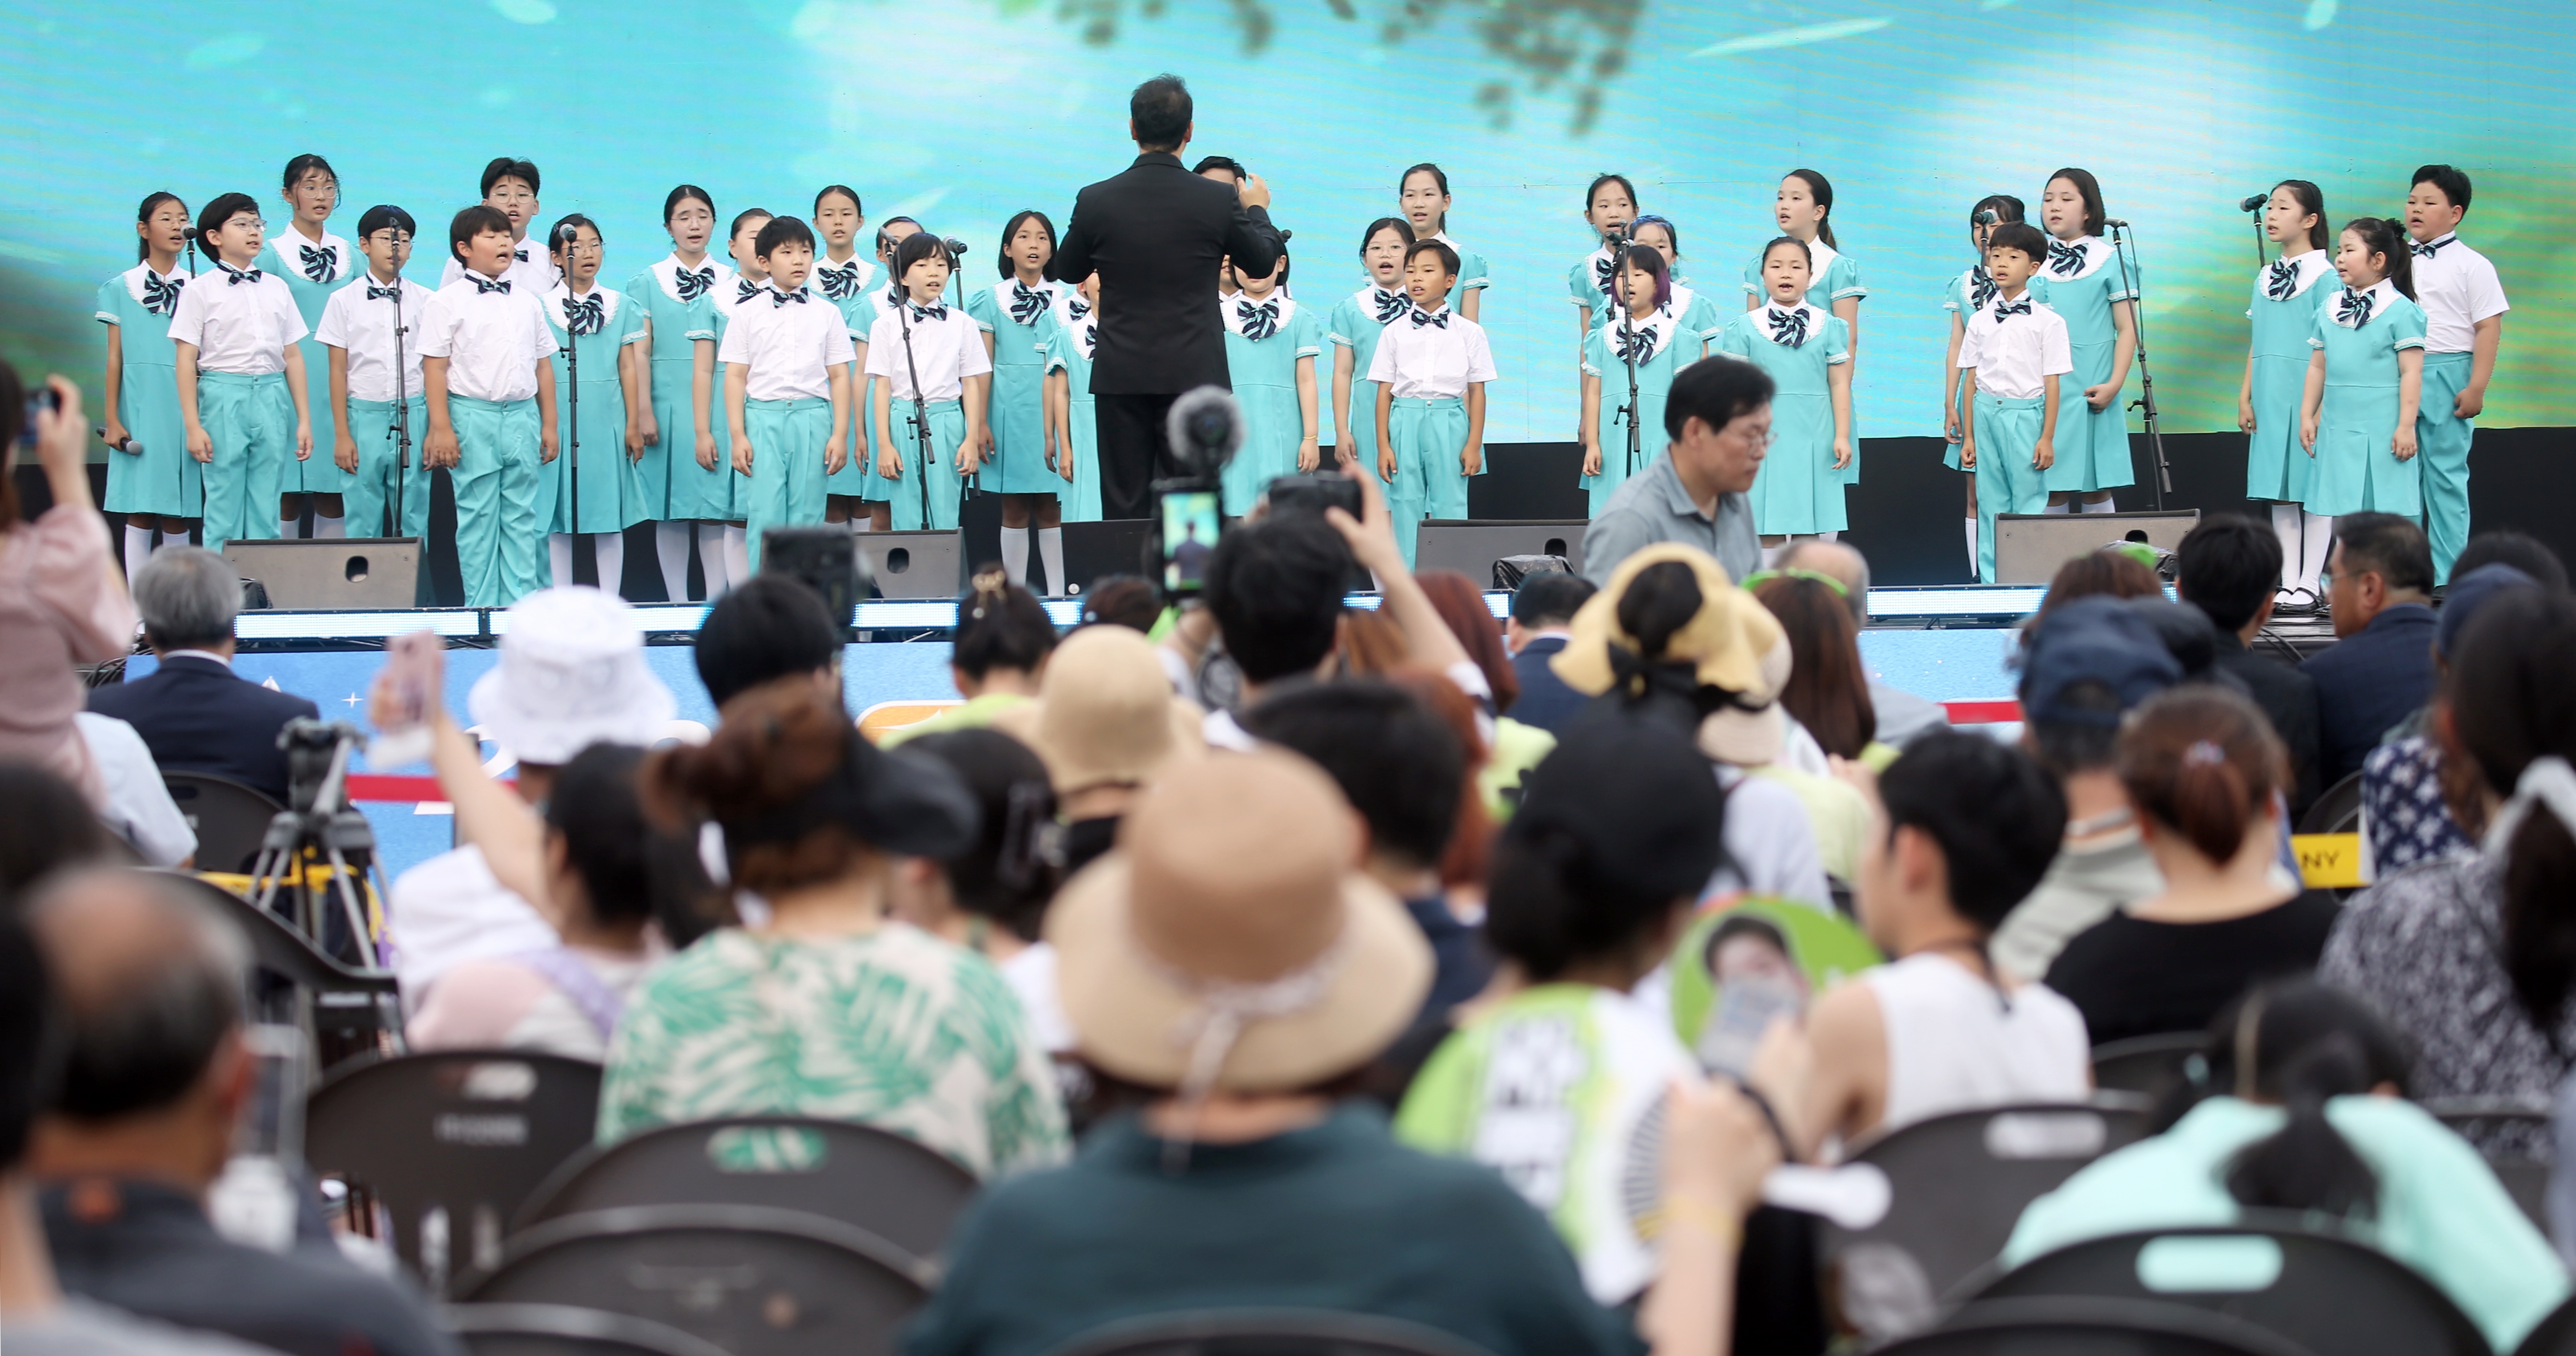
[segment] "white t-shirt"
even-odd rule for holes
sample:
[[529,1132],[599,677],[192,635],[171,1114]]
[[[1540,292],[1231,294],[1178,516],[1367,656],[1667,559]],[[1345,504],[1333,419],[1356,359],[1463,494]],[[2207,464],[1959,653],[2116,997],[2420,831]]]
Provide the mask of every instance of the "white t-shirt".
[[[346,351],[348,397],[357,400],[384,402],[395,399],[393,312],[397,300],[391,296],[368,296],[370,290],[386,291],[369,273],[330,294],[314,335],[322,344]],[[423,320],[434,291],[399,277],[394,286],[399,289],[404,339],[401,390],[412,398],[423,393],[420,365]],[[327,374],[307,374],[309,380],[327,380]]]
[[129,842],[150,866],[174,867],[189,859],[199,847],[197,837],[170,795],[147,744],[127,721],[82,710],[74,714],[75,723],[106,786],[107,804],[101,816],[108,826]]
[[885,379],[894,399],[915,399],[912,371],[917,368],[925,400],[934,401],[956,400],[961,396],[964,377],[989,374],[993,368],[979,328],[962,307],[942,305],[929,308],[910,306],[911,345],[908,365],[905,335],[906,316],[893,312],[877,318],[868,337],[867,375]]
[[1879,1004],[1887,1047],[1888,1082],[1881,1133],[1946,1113],[2019,1103],[2068,1103],[2084,1101],[2091,1093],[2090,1049],[2083,1017],[2069,1001],[2040,984],[2026,984],[2005,994],[1949,955],[1926,950],[1862,974]]
[[1057,960],[1051,944],[1041,942],[1028,947],[999,966],[1000,973],[1013,990],[1043,1048],[1052,1056],[1073,1052],[1077,1038],[1058,997]]
[[[2475,323],[2507,312],[2510,308],[2493,263],[2450,233],[2418,249],[2411,264],[2417,299],[2427,315],[2427,350],[2434,353],[2467,352],[2473,348]],[[2428,256],[2419,251],[2430,247],[2434,252]]]
[[526,291],[514,278],[501,280],[508,290],[488,290],[478,273],[461,279],[439,290],[424,308],[421,355],[448,359],[447,390],[453,395],[504,403],[533,398],[537,390],[536,368],[559,348],[546,323],[540,301],[542,291]]
[[431,858],[395,878],[385,919],[396,975],[407,1007],[416,1008],[436,980],[459,962],[472,959],[504,958],[561,944],[557,933],[529,903],[503,887],[492,874],[479,848],[468,845]]
[[853,362],[857,354],[840,311],[828,299],[808,288],[784,294],[772,284],[735,310],[719,349],[719,362],[748,367],[746,394],[752,401],[829,397],[831,369]]
[[284,348],[303,339],[309,333],[285,281],[264,270],[235,270],[222,263],[182,291],[168,330],[171,340],[197,345],[199,370],[241,375],[264,375],[282,372]]
[[2045,395],[2044,377],[2073,372],[2068,326],[2060,315],[2027,292],[2017,301],[1998,296],[1994,303],[1966,322],[1957,364],[1962,369],[1975,369],[1977,390],[2004,399],[2033,399]]
[[1391,385],[1394,399],[1439,399],[1462,397],[1469,385],[1498,379],[1484,328],[1443,306],[1436,314],[1416,308],[1388,323],[1382,330],[1368,377],[1372,381]]
[[[514,282],[514,291],[524,291],[533,296],[541,296],[561,282],[561,272],[552,261],[542,239],[526,238],[514,244],[513,260],[502,276]],[[464,279],[467,269],[451,250],[441,275],[440,291]]]
[[1789,787],[1730,766],[1715,768],[1721,787],[1727,789],[1727,807],[1721,835],[1727,859],[1717,870],[1703,894],[1716,895],[1744,893],[1773,897],[1830,909],[1831,893],[1813,826],[1803,801]]

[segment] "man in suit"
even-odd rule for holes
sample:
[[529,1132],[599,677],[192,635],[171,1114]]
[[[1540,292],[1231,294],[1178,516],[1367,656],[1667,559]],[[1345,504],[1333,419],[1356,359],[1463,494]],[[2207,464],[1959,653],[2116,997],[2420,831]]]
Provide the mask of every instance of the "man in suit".
[[288,761],[276,738],[289,719],[317,716],[315,703],[240,679],[231,670],[241,581],[223,557],[203,548],[172,546],[158,551],[136,577],[132,592],[159,669],[146,677],[90,691],[88,710],[128,722],[140,734],[162,772],[209,773],[249,785],[283,804],[288,799]]
[[1115,520],[1151,517],[1153,479],[1177,473],[1169,454],[1164,420],[1176,395],[1203,385],[1230,386],[1214,283],[1227,256],[1243,274],[1268,274],[1285,247],[1267,215],[1268,189],[1258,176],[1247,177],[1238,189],[1188,171],[1179,157],[1193,136],[1193,102],[1181,78],[1165,74],[1144,82],[1131,95],[1131,134],[1141,152],[1125,172],[1082,189],[1052,263],[1053,276],[1075,285],[1096,271],[1103,299],[1092,373],[1104,517]]
[[1553,670],[1549,661],[1566,647],[1572,616],[1597,592],[1597,586],[1578,575],[1554,571],[1527,575],[1515,594],[1505,631],[1520,692],[1508,713],[1514,720],[1562,736],[1591,699],[1568,686]]
[[2316,683],[2320,722],[2320,784],[2327,788],[2357,770],[2390,729],[2428,702],[2436,682],[2432,651],[2437,619],[2429,601],[2435,573],[2428,540],[2414,521],[2388,513],[2366,512],[2337,517],[2328,569],[2328,598],[2337,644],[2303,663],[2302,670]]
[[2294,776],[2288,804],[2294,822],[2324,789],[2319,781],[2319,724],[2317,683],[2299,670],[2249,648],[2272,616],[2285,557],[2280,540],[2269,526],[2239,515],[2215,515],[2203,519],[2183,540],[2177,554],[2177,589],[2183,600],[2208,615],[2219,634],[2215,666],[2241,680],[2288,750]]

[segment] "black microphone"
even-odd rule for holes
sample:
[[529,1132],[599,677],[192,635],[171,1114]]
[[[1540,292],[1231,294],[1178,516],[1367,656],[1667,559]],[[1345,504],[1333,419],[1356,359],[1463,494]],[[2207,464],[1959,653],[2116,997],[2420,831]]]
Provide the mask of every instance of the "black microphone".
[[967,253],[969,248],[966,242],[955,238],[945,238],[942,243],[947,253],[954,257],[961,257]]
[[2245,212],[2253,212],[2261,209],[2268,203],[2269,193],[2259,193],[2242,198],[2239,204],[2239,210]]
[[1999,212],[1992,208],[1985,208],[1975,213],[1973,220],[1974,224],[1981,225],[1992,225],[2000,223]]
[[198,228],[193,225],[183,226],[183,239],[195,241],[199,235]]
[[2104,218],[2103,225],[2107,228],[2117,228],[2126,229],[2130,227],[2130,223],[2124,219],[2110,218]]
[[560,244],[570,246],[577,238],[577,228],[572,222],[558,223],[554,231],[554,239]]

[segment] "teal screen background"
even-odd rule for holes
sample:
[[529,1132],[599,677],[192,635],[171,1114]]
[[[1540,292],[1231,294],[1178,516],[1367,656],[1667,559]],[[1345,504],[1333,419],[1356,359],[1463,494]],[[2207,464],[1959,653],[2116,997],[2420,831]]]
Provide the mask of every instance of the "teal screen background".
[[2456,0],[2058,0],[1731,0],[1144,0],[959,0],[907,5],[839,0],[464,0],[337,4],[22,4],[13,5],[0,167],[0,354],[96,386],[104,345],[89,303],[100,280],[132,264],[135,204],[166,187],[195,209],[223,190],[251,191],[285,229],[278,174],[292,154],[321,152],[343,177],[342,235],[373,202],[404,204],[425,228],[412,276],[434,285],[449,215],[474,200],[480,166],[498,154],[533,158],[544,172],[541,222],[578,210],[604,225],[611,286],[667,252],[658,209],[675,182],[711,188],[722,220],[749,206],[802,215],[825,182],[858,187],[870,222],[905,214],[972,244],[964,281],[989,285],[1000,224],[1023,206],[1064,221],[1077,188],[1126,165],[1125,100],[1134,83],[1164,69],[1186,76],[1198,103],[1196,155],[1232,154],[1271,182],[1301,304],[1326,306],[1359,285],[1358,231],[1396,208],[1397,173],[1425,159],[1449,171],[1452,235],[1492,262],[1484,313],[1502,379],[1489,389],[1489,440],[1566,441],[1576,434],[1576,335],[1564,275],[1592,246],[1579,209],[1590,176],[1614,169],[1634,178],[1644,207],[1681,225],[1685,276],[1732,308],[1746,257],[1770,236],[1773,187],[1786,169],[1812,166],[1834,181],[1836,232],[1866,282],[1856,392],[1863,436],[1938,433],[1947,281],[1969,263],[1966,209],[1990,191],[2031,201],[2058,165],[2090,167],[2143,250],[2149,347],[2171,431],[2233,428],[2256,236],[2235,200],[2291,176],[2322,184],[2331,221],[2399,211],[2416,163],[2452,161],[2477,183],[2463,237],[2496,260],[2514,307],[2484,423],[2573,426],[2567,185],[2576,123],[2576,6]]

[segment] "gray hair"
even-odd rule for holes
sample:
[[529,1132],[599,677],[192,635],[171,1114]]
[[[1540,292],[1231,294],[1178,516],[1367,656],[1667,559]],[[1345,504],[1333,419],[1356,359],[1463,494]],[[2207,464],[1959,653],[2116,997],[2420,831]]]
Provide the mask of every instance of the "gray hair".
[[134,579],[133,596],[151,647],[160,651],[220,645],[234,639],[234,620],[240,605],[241,585],[237,572],[216,552],[200,547],[174,545],[157,550]]
[[[154,1110],[176,1103],[198,1084],[223,1042],[244,1020],[244,988],[253,959],[249,943],[235,924],[179,879],[151,872],[110,868],[61,877],[30,902],[28,913],[57,977],[57,1000],[69,1041],[54,1106],[75,1120],[102,1121]],[[123,936],[101,936],[88,914],[139,903],[143,917],[109,915]],[[94,947],[110,954],[88,965]]]
[[[1846,589],[1845,603],[1859,629],[1866,630],[1869,624],[1867,597],[1871,584],[1870,568],[1866,558],[1857,548],[1840,541],[1807,540],[1797,542],[1778,558],[1777,567],[1813,569],[1843,583]],[[1819,561],[1802,557],[1824,557]]]

